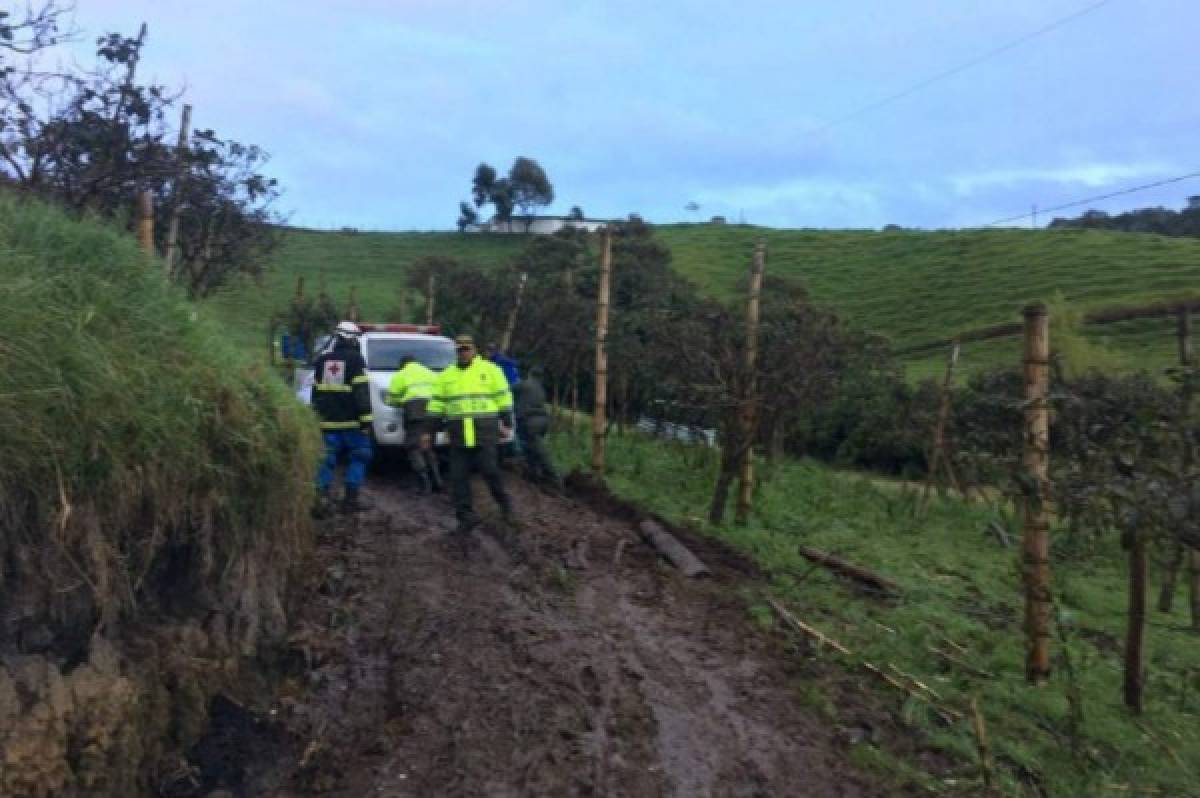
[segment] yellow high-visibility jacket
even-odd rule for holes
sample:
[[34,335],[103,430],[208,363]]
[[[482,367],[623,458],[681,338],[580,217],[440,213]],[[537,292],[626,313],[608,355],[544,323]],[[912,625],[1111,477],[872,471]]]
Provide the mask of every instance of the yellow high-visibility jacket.
[[452,446],[475,447],[480,440],[494,442],[498,440],[498,423],[503,416],[511,426],[512,397],[507,380],[499,367],[477,355],[466,367],[454,363],[439,374],[434,384],[433,396],[427,407],[428,415],[444,420]]
[[432,398],[434,384],[438,375],[415,360],[409,362],[393,376],[389,384],[386,401],[389,406],[404,408],[406,421],[424,418],[426,414],[428,401]]

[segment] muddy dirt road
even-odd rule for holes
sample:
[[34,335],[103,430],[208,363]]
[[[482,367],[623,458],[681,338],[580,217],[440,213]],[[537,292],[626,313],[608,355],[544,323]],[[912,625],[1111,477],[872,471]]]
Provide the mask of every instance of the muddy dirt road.
[[[750,623],[738,587],[748,566],[711,544],[702,553],[715,574],[712,580],[686,581],[639,541],[629,523],[597,510],[597,502],[550,497],[509,475],[521,522],[518,547],[505,540],[497,519],[486,519],[467,558],[445,540],[454,518],[444,497],[418,498],[396,485],[402,475],[377,480],[368,492],[375,508],[354,520],[332,520],[322,531],[313,581],[292,641],[298,662],[270,716],[259,721],[234,707],[196,754],[205,770],[206,789],[225,789],[234,795],[533,796],[872,796],[885,794],[847,764],[846,743],[794,698],[795,664]],[[476,505],[489,512],[490,500],[480,489]]]

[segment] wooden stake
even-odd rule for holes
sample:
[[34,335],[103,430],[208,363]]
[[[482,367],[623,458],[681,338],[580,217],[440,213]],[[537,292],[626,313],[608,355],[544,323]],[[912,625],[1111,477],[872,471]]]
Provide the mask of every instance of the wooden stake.
[[1192,549],[1189,553],[1189,586],[1191,617],[1191,627],[1193,632],[1200,634],[1200,550]]
[[400,322],[408,322],[407,293],[405,287],[401,285],[396,288],[396,298],[398,318],[396,320]]
[[939,406],[929,456],[929,469],[921,500],[918,506],[919,514],[923,514],[934,484],[939,478],[939,473],[944,472],[953,486],[961,492],[945,442],[945,431],[949,414],[953,377],[960,353],[960,343],[956,340],[951,343],[944,376],[939,395]]
[[192,105],[186,104],[182,108],[181,120],[176,152],[177,172],[173,190],[172,207],[167,236],[165,270],[169,277],[174,274],[175,266],[180,256],[179,238],[181,222],[183,190],[187,173],[187,153]]
[[765,267],[766,245],[762,239],[756,243],[752,259],[747,307],[744,390],[740,417],[741,455],[738,490],[735,512],[735,521],[741,525],[747,522],[752,505],[754,477],[753,464],[753,446],[756,435],[757,407],[757,386],[756,373],[761,292]]
[[155,252],[154,239],[154,222],[153,193],[149,190],[144,190],[139,196],[139,207],[138,238],[141,249],[148,255],[153,256]]
[[1047,401],[1049,368],[1049,317],[1045,304],[1037,303],[1024,308],[1024,371],[1025,393],[1023,465],[1030,487],[1024,503],[1023,565],[1026,598],[1025,625],[1027,644],[1026,677],[1031,684],[1043,683],[1050,674],[1050,655],[1049,651],[1051,608],[1047,502],[1049,495],[1048,463],[1049,455],[1049,418]]
[[528,277],[528,272],[523,272],[519,275],[516,295],[513,306],[508,317],[500,342],[500,350],[505,353],[509,352],[518,317],[521,307]]
[[353,322],[358,322],[360,319],[360,310],[357,295],[357,290],[356,286],[351,286],[349,295],[349,299],[345,315],[345,318]]
[[579,410],[580,406],[579,401],[579,380],[577,367],[573,367],[571,379],[571,402],[570,425],[573,437],[575,436],[579,418]]
[[595,347],[595,395],[592,428],[593,445],[591,466],[594,474],[603,475],[605,464],[607,389],[607,356],[606,345],[607,341],[611,271],[611,229],[606,227],[603,233],[600,267],[600,276],[597,299]]
[[977,699],[973,696],[970,701],[970,708],[972,716],[972,724],[976,737],[977,749],[979,754],[981,775],[985,789],[990,791],[993,779],[993,767],[989,744],[984,719],[979,709]]
[[1130,585],[1124,671],[1124,704],[1136,714],[1142,713],[1143,679],[1143,648],[1146,610],[1147,564],[1146,541],[1141,529],[1135,531],[1130,553]]
[[1180,364],[1186,367],[1192,364],[1192,327],[1190,311],[1187,306],[1182,306],[1177,313],[1177,334],[1179,357]]
[[[1189,587],[1191,627],[1194,632],[1200,633],[1200,548],[1191,548],[1187,553],[1189,572]],[[1193,365],[1192,328],[1190,309],[1185,306],[1180,308],[1178,315],[1177,333],[1180,363],[1186,369]],[[1194,453],[1189,442],[1185,451],[1184,470],[1190,473],[1194,460]],[[1192,397],[1188,386],[1183,397],[1185,419],[1190,419]]]
[[434,317],[435,303],[436,275],[431,272],[427,278],[426,295],[425,324],[432,325]]
[[[1186,548],[1179,540],[1173,544],[1160,588],[1158,610],[1165,613],[1171,612],[1179,572],[1186,559],[1191,572],[1196,553]],[[1191,316],[1188,306],[1181,306],[1177,312],[1177,338],[1179,362],[1185,371],[1192,363]],[[1200,630],[1200,594],[1200,584],[1189,577],[1189,590],[1193,612],[1192,621],[1194,628]],[[1180,389],[1181,421],[1185,426],[1190,418],[1191,395],[1189,385],[1185,382]],[[1194,455],[1189,444],[1185,443],[1181,466],[1185,474],[1190,473]]]

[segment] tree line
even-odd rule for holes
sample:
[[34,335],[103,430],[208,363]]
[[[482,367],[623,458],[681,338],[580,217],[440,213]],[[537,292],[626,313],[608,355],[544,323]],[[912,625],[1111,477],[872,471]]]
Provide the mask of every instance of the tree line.
[[1048,227],[1059,229],[1095,229],[1158,234],[1167,236],[1200,237],[1200,196],[1190,197],[1186,207],[1178,211],[1161,207],[1137,209],[1113,215],[1101,210],[1090,209],[1077,218],[1055,218]]
[[[757,364],[752,375],[744,370],[745,331],[744,308],[706,296],[671,267],[671,251],[655,238],[652,227],[634,216],[608,226],[612,237],[611,313],[608,334],[608,417],[612,425],[625,426],[645,416],[686,426],[716,430],[725,458],[708,513],[715,519],[723,518],[737,463],[748,444],[737,414],[752,384],[760,408],[755,443],[774,458],[793,448],[814,405],[830,400],[846,385],[870,380],[863,373],[892,369],[884,341],[853,328],[831,312],[815,305],[800,283],[768,274],[764,285]],[[485,268],[443,256],[420,258],[406,272],[407,291],[425,296],[432,289],[436,320],[448,331],[469,331],[485,341],[511,340],[511,352],[526,364],[537,364],[544,370],[549,391],[559,404],[580,408],[593,389],[592,361],[600,243],[597,235],[566,228],[553,235],[532,238],[521,253],[503,269]],[[523,282],[521,308],[511,329],[513,304]]]

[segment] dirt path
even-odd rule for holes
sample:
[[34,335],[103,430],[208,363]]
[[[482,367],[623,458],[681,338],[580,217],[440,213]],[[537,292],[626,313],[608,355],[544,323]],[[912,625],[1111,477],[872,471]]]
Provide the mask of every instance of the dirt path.
[[[301,660],[269,723],[226,724],[227,745],[209,740],[211,761],[227,758],[208,783],[244,795],[442,796],[874,796],[882,793],[850,768],[835,732],[800,705],[790,691],[795,669],[750,623],[736,587],[743,565],[715,548],[705,552],[714,580],[685,581],[637,540],[630,525],[570,499],[552,498],[510,477],[521,517],[520,552],[503,543],[493,520],[485,523],[467,560],[444,539],[454,520],[445,498],[419,499],[386,482],[371,487],[375,508],[354,522],[334,521],[322,534],[317,571],[293,644]],[[488,498],[479,494],[477,507],[491,508]]]

